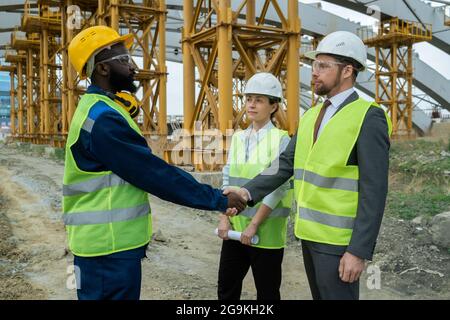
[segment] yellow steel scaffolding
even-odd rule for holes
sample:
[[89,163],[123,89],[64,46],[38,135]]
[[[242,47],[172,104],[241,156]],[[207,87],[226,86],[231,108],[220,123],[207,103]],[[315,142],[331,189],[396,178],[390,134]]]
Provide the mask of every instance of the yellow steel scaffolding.
[[[70,122],[74,113],[79,96],[85,91],[87,83],[81,81],[68,60],[67,49],[70,42],[79,31],[90,26],[99,25],[111,26],[121,33],[133,33],[135,42],[130,53],[144,57],[142,65],[137,65],[138,72],[136,78],[140,83],[139,88],[143,90],[143,112],[138,121],[144,135],[167,135],[166,112],[166,83],[167,79],[165,49],[165,29],[166,9],[164,0],[144,0],[137,4],[130,0],[37,0],[37,15],[35,9],[36,5],[26,0],[21,21],[21,31],[25,33],[25,37],[14,31],[11,37],[11,47],[17,51],[9,53],[7,59],[15,69],[18,79],[17,100],[19,104],[17,122],[19,129],[14,131],[16,137],[23,141],[41,144],[51,144],[57,146],[64,146]],[[23,122],[26,115],[26,127]]]
[[[299,72],[300,20],[298,14],[298,0],[288,0],[288,12],[283,13],[277,1],[273,0],[258,1],[259,12],[256,12],[256,0],[235,1],[236,8],[233,12],[230,0],[217,1],[205,0],[184,0],[183,5],[184,26],[182,35],[184,82],[184,129],[192,134],[196,130],[219,129],[222,135],[226,136],[229,129],[245,128],[248,124],[246,119],[242,91],[246,81],[255,73],[263,71],[272,72],[284,83],[286,103],[276,114],[278,125],[293,134],[297,126],[299,114]],[[192,139],[187,139],[186,153],[192,154],[191,160],[197,170],[215,170],[213,165],[207,166],[201,157],[214,157],[213,153],[220,153],[219,158],[225,156],[226,146],[220,146],[213,151],[201,146],[194,151]],[[281,23],[277,26],[267,23],[266,14],[271,7],[276,13]],[[195,69],[198,70],[200,89],[197,95],[195,88]],[[165,160],[173,161],[170,149],[165,152]],[[240,17],[245,14],[246,20]],[[290,72],[285,70],[296,70]]]
[[[166,87],[167,80],[165,27],[167,14],[165,0],[144,0],[137,2],[130,0],[40,0],[36,3],[26,0],[20,27],[25,36],[21,36],[16,32],[12,33],[11,46],[16,52],[7,54],[7,59],[11,64],[12,84],[11,95],[13,119],[13,136],[23,141],[60,146],[64,145],[77,102],[89,83],[79,78],[68,60],[67,49],[70,42],[79,31],[93,25],[108,25],[122,33],[131,33],[134,37],[134,44],[130,51],[135,56],[142,56],[142,62],[136,61],[138,72],[136,78],[143,93],[143,110],[137,121],[146,136],[159,136],[163,145],[167,134]],[[241,0],[233,12],[230,0],[183,0],[184,26],[182,39],[184,79],[184,128],[193,133],[195,123],[199,123],[199,129],[219,129],[221,134],[226,134],[228,129],[245,128],[248,124],[245,114],[242,90],[246,82],[255,72],[264,71],[272,72],[282,81],[286,99],[276,115],[277,125],[293,134],[297,126],[299,115],[299,72],[300,23],[297,0],[288,0],[288,11],[283,13],[276,0]],[[279,18],[277,23],[265,21],[268,10],[274,10]],[[200,90],[196,96],[195,71],[198,70]],[[224,158],[227,145],[218,151]],[[204,152],[203,146],[198,150],[189,149],[193,153]],[[197,169],[202,170],[209,169],[201,164]]]
[[414,133],[412,125],[412,111],[413,107],[412,98],[412,84],[413,76],[412,53],[412,45],[418,42],[431,40],[432,36],[431,25],[401,20],[397,18],[392,19],[381,22],[376,33],[374,33],[368,28],[359,29],[360,36],[368,46],[375,47],[376,53],[376,102],[385,105],[391,118],[393,126],[393,137],[413,137]]
[[[297,70],[299,65],[300,21],[298,15],[298,1],[289,1],[288,18],[284,15],[276,1],[265,0],[258,15],[255,11],[255,1],[242,1],[236,11],[232,11],[230,0],[220,1],[184,0],[183,52],[185,101],[184,112],[184,127],[189,130],[194,129],[194,122],[200,121],[203,128],[219,128],[224,135],[227,129],[236,129],[247,125],[243,108],[241,88],[247,79],[257,71],[269,71],[282,78],[287,78],[286,87],[287,109],[281,109],[277,116],[280,126],[288,129],[291,134],[295,131],[298,118],[298,73],[292,72],[286,73],[286,69]],[[278,27],[265,23],[265,16],[270,6],[274,6],[282,25]],[[194,75],[196,66],[198,69],[201,85],[199,94],[195,98]],[[240,21],[239,15],[246,13],[246,21]],[[259,16],[258,22],[255,17]]]
[[[62,134],[61,106],[62,84],[61,51],[61,15],[58,5],[59,1],[43,0],[37,0],[38,15],[31,14],[31,5],[29,1],[25,1],[25,7],[22,19],[21,30],[27,33],[27,35],[36,35],[39,42],[39,52],[28,49],[27,54],[27,79],[28,83],[27,88],[27,93],[28,137],[32,143],[47,144],[51,144],[60,147],[64,145],[65,140]],[[38,78],[39,85],[31,84]],[[37,94],[32,91],[37,88],[41,89]],[[33,70],[40,70],[37,74]]]

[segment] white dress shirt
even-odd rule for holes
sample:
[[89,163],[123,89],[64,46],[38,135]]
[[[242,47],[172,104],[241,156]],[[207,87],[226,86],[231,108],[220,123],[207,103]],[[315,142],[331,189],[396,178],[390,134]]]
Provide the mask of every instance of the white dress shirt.
[[331,104],[326,110],[320,126],[318,132],[317,137],[319,137],[323,129],[328,122],[336,112],[341,104],[356,90],[353,87],[351,88],[339,93],[336,95],[330,98],[327,99],[330,100]]

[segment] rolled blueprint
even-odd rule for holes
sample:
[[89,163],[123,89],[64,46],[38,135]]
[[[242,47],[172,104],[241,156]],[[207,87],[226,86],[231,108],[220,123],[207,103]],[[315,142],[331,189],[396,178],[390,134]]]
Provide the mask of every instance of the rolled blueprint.
[[[234,240],[240,241],[241,236],[242,232],[237,231],[233,230],[229,230],[228,233],[228,238]],[[257,244],[259,242],[259,238],[258,235],[254,235],[251,240],[252,245],[253,244]],[[218,235],[218,228],[215,229],[215,234]]]

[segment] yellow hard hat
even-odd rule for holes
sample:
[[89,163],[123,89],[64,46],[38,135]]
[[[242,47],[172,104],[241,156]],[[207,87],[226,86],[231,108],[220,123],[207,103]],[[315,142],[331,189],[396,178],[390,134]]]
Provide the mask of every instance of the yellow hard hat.
[[115,101],[116,102],[122,107],[130,114],[132,118],[136,117],[139,113],[140,107],[140,103],[135,96],[130,93],[123,91],[115,94],[114,102]]
[[120,36],[117,31],[112,28],[105,26],[94,26],[86,29],[77,34],[70,43],[68,49],[68,53],[69,59],[75,69],[79,74],[81,79],[85,79],[86,76],[84,68],[91,55],[103,48],[116,43],[123,42],[128,49],[133,45],[133,35],[131,34]]

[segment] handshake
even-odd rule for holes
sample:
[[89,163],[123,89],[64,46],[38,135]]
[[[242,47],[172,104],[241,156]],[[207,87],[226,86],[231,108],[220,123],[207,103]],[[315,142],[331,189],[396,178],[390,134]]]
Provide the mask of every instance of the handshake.
[[242,188],[239,189],[235,188],[225,188],[223,192],[224,195],[227,196],[228,200],[228,205],[227,203],[228,208],[224,214],[230,217],[240,213],[241,212],[245,209],[247,205],[247,201],[249,200],[249,194],[247,190]]

